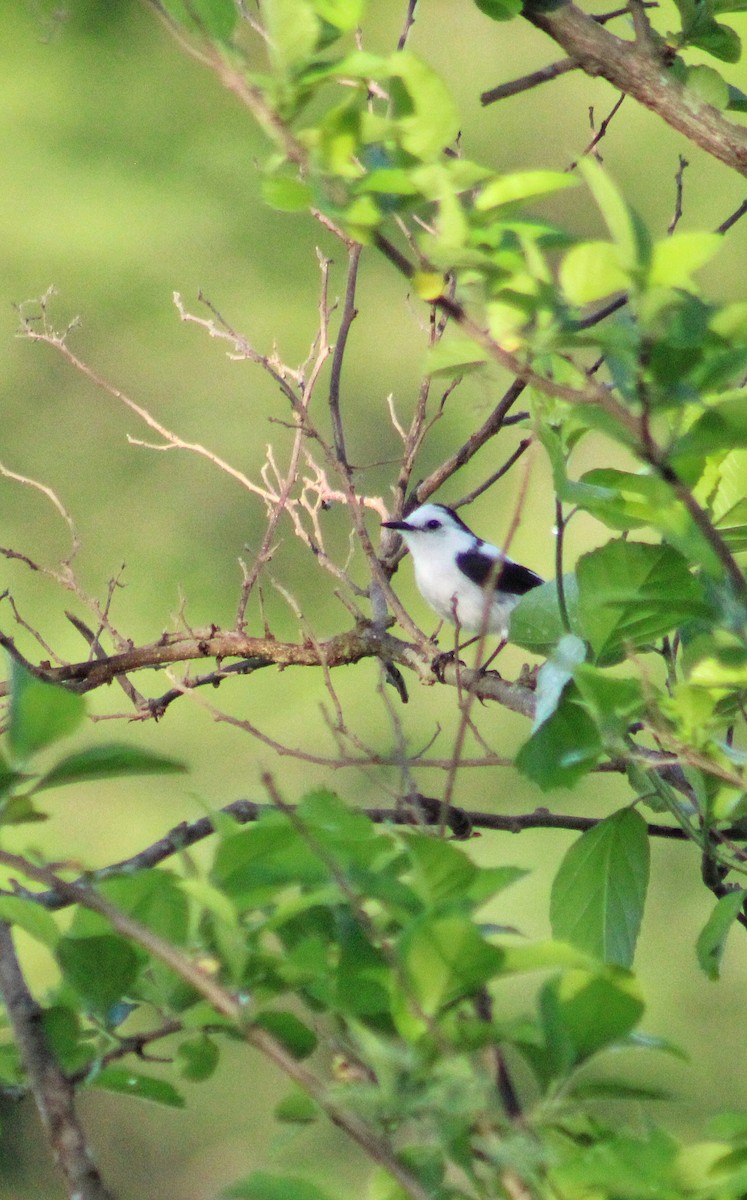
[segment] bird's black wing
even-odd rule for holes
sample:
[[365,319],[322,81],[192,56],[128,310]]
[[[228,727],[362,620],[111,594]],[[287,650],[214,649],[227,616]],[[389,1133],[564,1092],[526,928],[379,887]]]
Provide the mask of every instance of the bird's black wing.
[[530,569],[507,559],[496,568],[496,560],[477,549],[460,553],[456,559],[457,565],[467,578],[482,588],[490,578],[494,578],[494,586],[496,590],[516,595],[522,595],[543,583],[543,579]]

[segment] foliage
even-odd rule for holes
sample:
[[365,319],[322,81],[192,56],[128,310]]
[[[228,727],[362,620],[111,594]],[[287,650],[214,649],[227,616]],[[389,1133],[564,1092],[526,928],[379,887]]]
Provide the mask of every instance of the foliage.
[[[747,584],[738,558],[747,547],[746,305],[704,297],[697,275],[721,250],[729,232],[672,229],[657,238],[591,153],[573,174],[533,166],[506,175],[461,155],[459,110],[440,74],[408,47],[409,21],[394,52],[368,49],[362,0],[264,0],[258,21],[233,0],[167,0],[151,5],[187,49],[229,86],[268,139],[262,196],[270,207],[316,218],[347,253],[346,297],[337,316],[328,295],[330,261],[321,256],[320,330],[301,370],[256,349],[212,308],[206,318],[179,311],[268,374],[284,399],[289,434],[284,468],[271,449],[259,484],[197,442],[187,442],[86,364],[51,322],[51,293],[21,311],[23,335],[51,348],[129,408],[162,442],[208,459],[266,506],[266,533],[243,582],[234,628],[180,629],[142,647],[113,627],[109,606],[85,594],[69,559],[45,574],[95,614],[97,633],[77,622],[92,651],[86,663],[31,663],[9,636],[7,752],[0,760],[0,831],[44,819],[44,792],[118,776],[180,771],[179,763],[137,748],[99,743],[46,763],[84,718],[83,693],[119,679],[139,719],[157,718],[196,687],[226,685],[268,666],[316,668],[328,689],[337,757],[325,760],[311,744],[297,752],[302,761],[397,769],[401,793],[393,810],[360,811],[327,785],[288,805],[272,773],[262,775],[269,804],[234,807],[176,831],[131,859],[78,876],[0,839],[0,864],[27,879],[0,894],[0,984],[10,1024],[0,1060],[0,1082],[43,1094],[51,1061],[60,1081],[180,1107],[179,1079],[199,1084],[214,1075],[224,1047],[243,1040],[274,1062],[291,1086],[275,1117],[293,1126],[329,1120],[362,1148],[375,1168],[371,1194],[382,1199],[657,1196],[725,1200],[745,1194],[745,1117],[726,1111],[688,1145],[648,1117],[644,1127],[600,1115],[599,1100],[651,1102],[659,1093],[614,1071],[619,1049],[674,1050],[641,1032],[646,1005],[633,963],[650,880],[650,838],[663,832],[699,848],[703,881],[717,901],[695,949],[702,970],[715,981],[732,926],[744,925],[745,695],[747,688]],[[397,515],[426,500],[495,436],[517,424],[526,441],[477,491],[491,487],[531,443],[546,456],[556,493],[557,579],[524,597],[512,614],[511,639],[545,661],[513,682],[441,657],[390,587],[400,556],[394,535],[373,541],[365,516],[388,516],[389,503],[364,493],[347,452],[340,383],[361,254],[381,256],[430,315],[425,377],[408,425],[391,418],[403,448],[391,481]],[[532,942],[492,921],[495,900],[523,874],[510,864],[480,866],[445,834],[465,838],[488,814],[464,815],[450,803],[466,740],[495,762],[474,712],[474,699],[516,710],[528,723],[514,766],[543,792],[571,789],[592,772],[614,771],[628,780],[628,802],[586,829],[566,853],[551,887],[551,940]],[[680,107],[674,122],[653,84],[648,105],[709,151],[718,113],[702,128],[702,103],[740,110],[747,102],[713,67],[687,61],[691,46],[727,64],[742,53],[737,32],[717,19],[741,4],[677,4],[682,28],[657,33],[639,0],[631,0],[632,54],[664,76]],[[247,634],[247,608],[283,521],[341,588],[355,619],[326,640],[304,624],[300,642]],[[436,801],[415,786],[421,763],[396,704],[409,698],[406,678],[440,687],[457,711],[457,733]],[[417,463],[434,421],[468,372],[492,386],[499,370],[511,380],[490,417],[422,480]],[[347,723],[331,678],[336,667],[377,659],[393,751],[371,750]],[[21,930],[53,955],[56,970],[31,1039],[9,928]],[[318,1200],[328,1194],[309,1180],[255,1171],[225,1195]],[[605,235],[583,238],[543,214],[571,187],[591,198]],[[147,669],[211,658],[216,668],[146,700],[130,678]],[[319,514],[344,504],[365,586],[325,538]],[[563,558],[567,524],[581,512],[597,523],[604,540],[570,567]],[[178,1043],[168,1080],[121,1064],[166,1036]],[[540,3],[523,12],[565,46],[567,10]],[[161,865],[190,843],[210,837],[207,864]],[[487,20],[519,20],[518,4],[477,3]],[[59,1127],[48,1136],[74,1195],[75,1164],[65,1159]],[[224,712],[217,715],[267,744],[258,727]],[[597,468],[579,469],[579,448],[593,442]],[[518,1014],[509,999],[515,978],[527,978]],[[326,411],[311,407],[328,369]],[[93,1174],[81,1196],[106,1195]],[[79,1126],[67,1101],[62,1135]],[[9,550],[5,556],[40,571],[30,556]],[[591,39],[602,24],[581,15]],[[390,610],[407,638],[391,634]],[[602,68],[577,52],[590,75]]]

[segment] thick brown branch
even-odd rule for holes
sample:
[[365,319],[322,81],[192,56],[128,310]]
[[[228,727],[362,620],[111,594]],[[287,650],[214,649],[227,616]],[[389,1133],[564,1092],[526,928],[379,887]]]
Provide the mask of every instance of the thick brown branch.
[[553,11],[538,11],[527,7],[524,14],[531,23],[548,34],[587,74],[604,78],[621,91],[630,95],[711,155],[743,175],[747,175],[747,130],[730,122],[715,108],[699,100],[696,95],[676,80],[661,60],[635,43],[620,39],[569,2]]
[[[203,634],[164,634],[159,641],[105,658],[58,667],[34,666],[24,660],[24,665],[42,680],[66,686],[79,693],[89,692],[131,672],[199,659],[214,658],[220,661],[231,657],[252,660],[251,670],[271,665],[333,668],[356,663],[367,658],[377,658],[411,668],[425,683],[436,683],[431,663],[439,654],[438,647],[425,639],[418,645],[400,640],[373,625],[362,625],[324,641],[297,643],[280,642],[270,637],[256,638],[234,631],[220,631],[212,627]],[[478,698],[495,700],[513,711],[531,718],[534,710],[534,693],[529,687],[503,680],[495,674],[460,668],[458,682],[456,665],[448,662],[438,678],[450,686],[473,687]],[[20,657],[12,639],[0,633],[0,644],[15,658]],[[0,695],[8,695],[8,683],[0,683]],[[241,673],[249,673],[246,665]]]
[[64,1176],[68,1196],[77,1200],[111,1200],[111,1193],[105,1188],[88,1149],[85,1136],[75,1111],[73,1086],[63,1073],[48,1044],[42,1021],[42,1011],[30,994],[18,960],[9,926],[0,921],[0,991],[42,1123],[56,1162]]

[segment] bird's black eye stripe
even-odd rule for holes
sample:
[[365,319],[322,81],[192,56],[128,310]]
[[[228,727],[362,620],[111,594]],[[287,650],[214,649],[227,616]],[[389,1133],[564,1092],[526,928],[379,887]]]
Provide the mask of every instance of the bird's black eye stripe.
[[435,518],[429,520],[426,524],[426,529],[431,530],[435,530],[441,528],[442,522]]

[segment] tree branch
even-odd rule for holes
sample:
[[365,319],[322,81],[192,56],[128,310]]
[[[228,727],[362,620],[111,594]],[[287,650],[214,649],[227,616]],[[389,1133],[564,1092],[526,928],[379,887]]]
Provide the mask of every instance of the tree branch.
[[[368,806],[360,810],[374,823],[383,825],[437,827],[443,822],[456,840],[466,840],[477,830],[515,834],[536,829],[562,830],[583,833],[597,826],[603,818],[587,817],[551,812],[542,806],[529,813],[511,815],[468,810],[453,806],[444,806],[440,799],[416,793],[406,797],[403,803],[395,807]],[[79,886],[94,885],[120,875],[131,875],[139,871],[153,868],[169,858],[213,835],[216,826],[211,816],[203,816],[191,822],[182,822],[156,841],[130,857],[88,872],[76,881]],[[67,907],[72,902],[53,888],[39,893],[14,883],[12,891],[0,888],[0,895],[19,895],[51,911]],[[273,809],[272,805],[241,799],[222,806],[220,813],[230,816],[240,825],[251,824]],[[689,841],[687,831],[680,826],[649,822],[646,829],[649,837],[667,840]],[[723,836],[735,841],[745,839],[745,830],[735,827],[723,831]]]
[[669,72],[662,60],[635,43],[618,38],[571,2],[551,11],[540,11],[527,6],[523,13],[533,25],[546,33],[590,76],[601,76],[621,91],[630,95],[708,153],[742,175],[747,175],[747,130],[730,122],[715,108],[701,101]]
[[[116,931],[174,971],[176,975],[193,988],[217,1011],[233,1021],[247,1042],[272,1062],[318,1104],[330,1120],[358,1144],[369,1157],[391,1175],[412,1200],[431,1200],[431,1194],[397,1158],[386,1140],[353,1112],[346,1111],[342,1104],[328,1097],[325,1085],[284,1047],[281,1042],[264,1028],[250,1023],[251,1015],[244,1000],[220,984],[214,977],[175,946],[86,886],[66,882],[48,868],[35,865],[22,857],[5,851],[0,851],[0,863],[54,889],[70,903],[75,903],[104,917]],[[105,1191],[87,1191],[69,1192],[72,1200],[112,1200]],[[8,983],[16,984],[11,970]],[[0,987],[5,982],[0,975]]]
[[0,991],[43,1126],[55,1160],[65,1179],[68,1196],[73,1200],[112,1200],[112,1195],[105,1187],[90,1154],[84,1133],[75,1111],[73,1085],[62,1072],[49,1046],[43,1026],[42,1012],[29,991],[18,960],[9,925],[0,921]]

